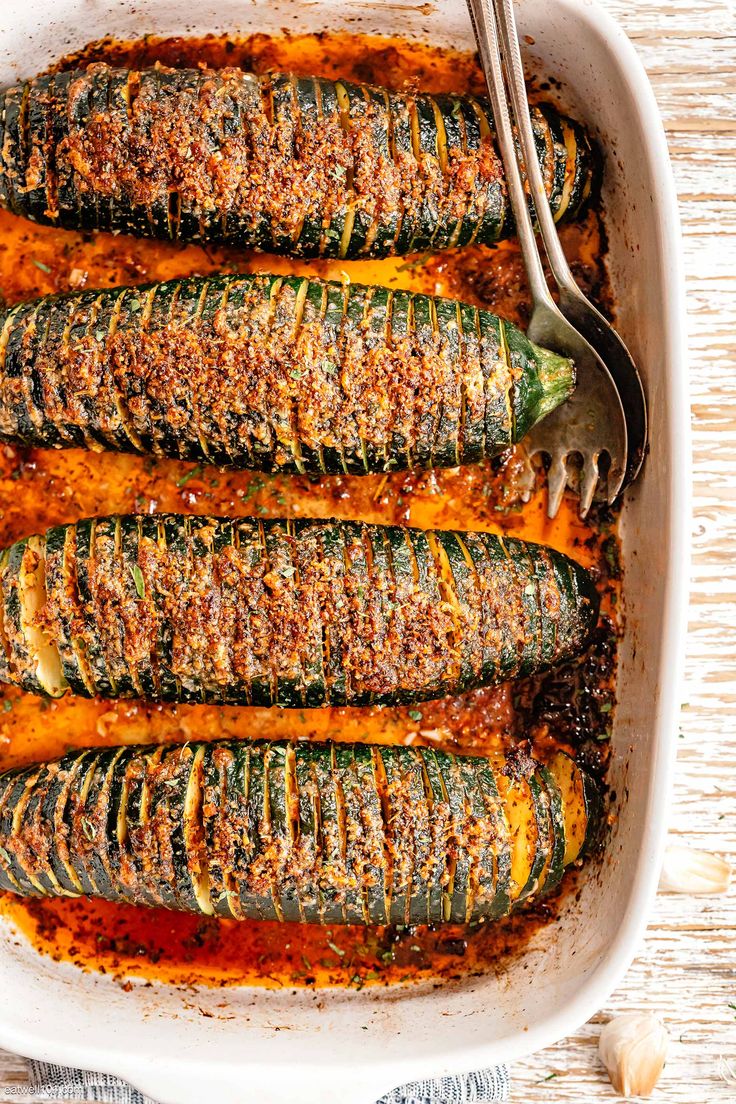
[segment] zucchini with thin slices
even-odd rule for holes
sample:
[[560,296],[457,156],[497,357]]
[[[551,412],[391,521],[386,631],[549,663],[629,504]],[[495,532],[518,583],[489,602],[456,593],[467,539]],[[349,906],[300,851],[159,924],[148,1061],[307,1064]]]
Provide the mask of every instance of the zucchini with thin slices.
[[[559,883],[563,868],[577,861],[594,837],[598,820],[590,798],[597,786],[573,760],[559,752],[545,766],[527,757],[461,758],[432,749],[362,745],[220,741],[158,748],[125,747],[71,753],[58,762],[0,775],[0,887],[26,896],[86,895],[224,917],[335,924],[430,924],[491,920]],[[130,800],[132,773],[145,794],[145,809]]]
[[431,699],[537,672],[582,652],[598,617],[598,595],[590,575],[579,565],[556,550],[490,534],[430,531],[339,521],[232,519],[171,515],[102,517],[53,530],[14,544],[0,560],[1,679],[33,692],[59,696],[68,688],[83,695],[294,707],[407,703]]
[[522,439],[535,423],[568,398],[575,384],[572,361],[534,345],[517,328],[487,311],[452,300],[384,288],[269,275],[215,275],[130,288],[118,288],[54,296],[14,306],[0,320],[0,439],[17,444],[149,453],[234,467],[290,472],[359,474],[403,468],[451,467],[491,458]]
[[[491,244],[513,233],[513,220],[488,101],[470,96],[414,94],[336,80],[280,74],[255,75],[232,68],[222,70],[118,69],[98,63],[81,70],[43,75],[5,90],[0,97],[0,205],[36,221],[73,229],[119,231],[162,239],[227,242],[255,249],[296,256],[375,257],[471,244]],[[534,106],[531,119],[550,206],[556,220],[575,218],[597,182],[597,161],[584,129],[549,106]]]

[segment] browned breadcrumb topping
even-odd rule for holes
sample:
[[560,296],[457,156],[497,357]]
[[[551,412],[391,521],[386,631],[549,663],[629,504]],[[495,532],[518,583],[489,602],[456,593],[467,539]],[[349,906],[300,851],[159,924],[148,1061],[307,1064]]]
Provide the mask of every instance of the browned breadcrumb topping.
[[64,443],[114,447],[286,470],[368,467],[451,465],[497,454],[522,435],[516,420],[535,421],[539,403],[553,393],[559,403],[573,382],[569,363],[524,342],[525,354],[509,357],[504,337],[507,324],[459,304],[377,289],[267,277],[204,279],[196,290],[189,284],[161,284],[141,293],[134,289],[29,305],[6,321],[6,335],[20,333],[18,354],[0,348],[0,433],[44,444],[55,433]]
[[[315,82],[315,113],[306,119],[295,93],[288,94],[279,78],[255,77],[234,68],[187,73],[187,79],[169,83],[165,76],[177,72],[161,66],[152,71],[129,72],[125,86],[107,110],[85,110],[92,82],[104,80],[112,71],[102,63],[80,72],[71,85],[68,110],[69,130],[55,151],[58,176],[72,172],[78,189],[148,208],[158,204],[169,210],[171,193],[177,195],[180,208],[198,220],[233,215],[255,230],[263,223],[272,236],[296,240],[306,219],[325,227],[344,219],[349,210],[371,222],[389,222],[426,207],[444,212],[448,219],[461,218],[473,205],[484,210],[484,189],[501,181],[501,165],[490,138],[475,148],[452,148],[444,171],[439,158],[416,149],[416,138],[410,150],[392,148],[385,95],[351,97],[349,107],[341,84],[325,103],[322,82]],[[417,127],[414,97],[390,93],[395,129]],[[274,103],[273,82],[279,82],[279,103]]]
[[[84,893],[100,896],[249,919],[264,917],[345,923],[440,921],[478,916],[512,886],[499,880],[499,856],[513,844],[501,797],[482,791],[480,771],[497,771],[504,761],[461,760],[446,756],[434,760],[433,777],[442,779],[441,789],[428,783],[428,751],[371,747],[358,751],[326,745],[311,752],[296,744],[230,744],[138,750],[119,748],[38,769],[27,777],[11,823],[0,837],[4,855],[18,864],[35,893]],[[530,802],[529,788],[510,800]],[[62,885],[54,876],[63,866]]]
[[[103,695],[293,705],[421,700],[537,670],[580,652],[594,624],[598,606],[593,584],[578,566],[548,549],[474,533],[445,533],[335,521],[266,522],[163,515],[156,517],[103,518],[55,534],[45,573],[41,569],[38,613],[25,615],[23,602],[5,609],[6,630],[13,644],[6,676],[36,690],[37,647],[27,634],[38,631],[57,651],[73,679]],[[24,578],[22,569],[31,552],[20,554],[20,575],[6,567],[0,578],[4,593],[12,597]]]

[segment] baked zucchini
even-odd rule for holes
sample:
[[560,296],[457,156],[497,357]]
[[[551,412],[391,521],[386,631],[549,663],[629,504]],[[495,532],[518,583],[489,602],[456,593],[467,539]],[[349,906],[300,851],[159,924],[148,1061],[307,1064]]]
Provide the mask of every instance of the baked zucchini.
[[274,471],[361,473],[411,467],[454,466],[492,457],[521,439],[536,422],[570,396],[575,381],[571,361],[533,345],[517,328],[488,312],[456,301],[376,287],[330,283],[303,277],[217,275],[130,288],[85,292],[19,304],[0,317],[0,440],[42,447],[81,447],[151,453],[230,466]]
[[[225,70],[117,69],[98,63],[81,70],[43,75],[3,92],[0,131],[0,205],[34,220],[72,229],[118,231],[164,239],[229,242],[250,248],[298,256],[375,257],[476,243],[490,244],[514,232],[507,194],[487,100],[457,95],[406,94],[337,80]],[[596,172],[591,144],[580,126],[546,106],[532,108],[535,140],[555,219],[574,218],[590,194]]]
[[581,653],[598,618],[598,595],[589,574],[578,564],[552,549],[490,534],[429,531],[343,521],[224,519],[167,515],[106,517],[56,528],[17,543],[0,556],[1,678],[31,692],[59,696],[69,687],[79,695],[298,707],[418,702],[536,672]]
[[[501,917],[526,898],[557,885],[564,866],[576,862],[593,837],[598,822],[584,796],[597,787],[575,762],[560,752],[544,767],[527,757],[501,759],[457,757],[431,749],[361,745],[224,741],[152,748],[128,747],[71,753],[58,762],[0,775],[0,888],[27,895],[86,895],[233,918],[358,924],[466,922]],[[130,799],[136,790],[145,790],[145,808]]]

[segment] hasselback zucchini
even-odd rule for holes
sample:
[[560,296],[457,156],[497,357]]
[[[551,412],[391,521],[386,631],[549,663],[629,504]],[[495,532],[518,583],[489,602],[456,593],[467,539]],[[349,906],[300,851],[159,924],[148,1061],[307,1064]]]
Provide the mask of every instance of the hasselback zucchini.
[[503,759],[456,757],[433,749],[360,745],[223,741],[148,748],[130,747],[74,752],[59,761],[0,775],[0,888],[25,895],[86,895],[233,918],[357,924],[465,922],[499,917],[530,896],[556,885],[565,867],[576,861],[594,836],[598,821],[595,783],[567,756],[558,752],[544,767],[527,757]]
[[495,455],[520,439],[538,420],[568,397],[574,385],[572,362],[530,343],[515,327],[488,312],[451,300],[376,287],[330,283],[304,277],[217,275],[132,288],[85,292],[19,304],[5,313],[0,334],[0,439],[37,446],[78,446],[150,453],[263,470],[360,473],[407,467],[454,466]]
[[[44,75],[4,91],[0,121],[0,205],[37,221],[74,229],[102,229],[184,241],[225,241],[269,252],[306,256],[373,257],[474,243],[490,244],[514,232],[488,101],[457,95],[408,94],[337,80],[274,74],[255,75],[232,68],[220,71],[156,68],[136,72],[95,63],[86,69]],[[554,218],[575,217],[590,193],[596,173],[592,148],[583,128],[544,105],[532,110],[537,147]]]
[[342,521],[224,519],[163,514],[105,517],[54,528],[16,543],[0,556],[1,679],[33,692],[59,696],[69,687],[78,694],[197,702],[206,701],[299,707],[421,701],[535,672],[580,653],[597,621],[598,595],[589,574],[571,559],[549,548],[489,534],[434,531]]

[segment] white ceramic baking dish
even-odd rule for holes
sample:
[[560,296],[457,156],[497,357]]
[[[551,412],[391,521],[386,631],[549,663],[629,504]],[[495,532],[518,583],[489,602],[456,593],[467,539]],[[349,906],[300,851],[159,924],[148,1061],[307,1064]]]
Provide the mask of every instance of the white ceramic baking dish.
[[[596,131],[605,154],[605,198],[612,276],[622,331],[645,375],[651,410],[651,452],[641,480],[626,504],[622,523],[628,625],[621,656],[612,781],[620,800],[605,862],[587,872],[579,900],[569,902],[559,923],[542,932],[522,956],[495,975],[442,986],[385,992],[278,992],[250,989],[184,993],[165,986],[121,988],[111,980],[43,959],[6,930],[0,930],[0,1046],[31,1056],[117,1073],[165,1104],[256,1100],[263,1104],[366,1104],[407,1079],[475,1068],[521,1057],[568,1034],[598,1009],[623,976],[642,932],[657,883],[674,755],[687,591],[689,425],[685,370],[684,304],[676,201],[664,137],[653,95],[635,52],[620,29],[591,0],[523,0],[519,8],[522,33],[533,39],[528,60],[535,72],[560,78],[562,104]],[[122,37],[214,31],[340,28],[409,35],[466,48],[472,44],[463,0],[435,0],[429,3],[347,0],[274,3],[267,0],[198,0],[193,5],[174,0],[54,0],[0,0],[0,81],[35,73],[61,54],[108,33]]]

